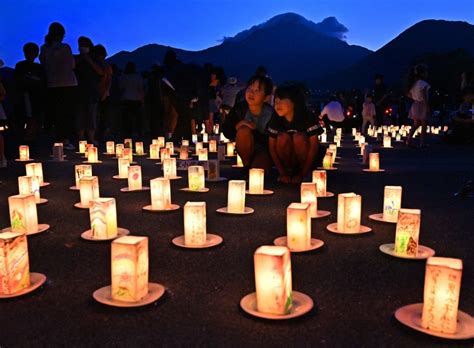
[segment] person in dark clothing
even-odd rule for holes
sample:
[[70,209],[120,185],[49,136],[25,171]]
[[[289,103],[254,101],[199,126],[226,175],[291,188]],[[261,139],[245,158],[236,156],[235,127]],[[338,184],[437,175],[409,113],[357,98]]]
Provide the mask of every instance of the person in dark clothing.
[[[17,96],[14,107],[15,113],[15,130],[20,137],[26,143],[30,144],[35,140],[38,130],[41,126],[45,103],[46,93],[46,79],[44,69],[39,63],[34,63],[39,54],[39,46],[31,42],[24,45],[23,49],[25,60],[17,63],[14,72],[14,78]],[[25,133],[23,138],[21,133]]]
[[163,101],[161,81],[164,75],[164,68],[158,65],[153,65],[148,83],[148,87],[147,94],[146,98],[149,104],[150,108],[150,127],[152,139],[164,134],[163,133]]
[[383,125],[383,118],[387,103],[387,98],[389,94],[385,85],[384,80],[384,76],[380,74],[375,74],[375,84],[373,94],[373,101],[376,107],[376,119],[377,125]]
[[263,168],[268,173],[271,169],[271,159],[268,150],[268,136],[266,132],[268,123],[275,113],[274,109],[270,105],[265,102],[265,98],[272,93],[273,84],[269,78],[261,76],[253,76],[248,82],[245,94],[245,101],[239,103],[234,106],[226,118],[222,128],[223,133],[227,138],[236,142],[236,149],[242,160],[244,166],[252,168]]
[[276,113],[268,123],[267,130],[269,137],[269,152],[279,172],[279,181],[286,184],[291,183],[296,184],[300,184],[314,166],[317,157],[319,145],[318,135],[324,132],[319,121],[306,107],[304,95],[301,89],[296,86],[284,86],[277,89],[275,95],[275,109]]

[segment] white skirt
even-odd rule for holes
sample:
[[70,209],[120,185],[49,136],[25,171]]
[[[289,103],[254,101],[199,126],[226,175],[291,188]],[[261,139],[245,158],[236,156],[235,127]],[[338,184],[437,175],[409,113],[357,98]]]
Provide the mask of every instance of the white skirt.
[[414,101],[409,111],[408,117],[413,120],[424,121],[428,120],[428,108],[425,102],[421,101]]

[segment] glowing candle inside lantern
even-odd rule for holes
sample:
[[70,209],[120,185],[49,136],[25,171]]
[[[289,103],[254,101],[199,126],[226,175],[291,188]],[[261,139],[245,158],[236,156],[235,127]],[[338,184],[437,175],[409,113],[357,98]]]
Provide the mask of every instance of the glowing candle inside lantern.
[[27,195],[32,194],[36,197],[35,198],[36,203],[40,203],[40,184],[37,176],[20,176],[18,178],[19,194],[22,195]]
[[166,178],[175,178],[177,177],[177,173],[176,158],[167,158],[163,160],[163,176]]
[[180,160],[188,160],[189,156],[188,149],[188,147],[183,145],[184,146],[181,146],[180,150],[180,154],[179,156]]
[[87,149],[87,156],[88,162],[93,163],[99,162],[98,161],[98,152],[96,147],[92,146]]
[[87,153],[86,152],[87,141],[83,140],[79,141],[79,153],[83,154]]
[[355,233],[359,232],[360,228],[361,218],[361,204],[362,200],[361,196],[354,193],[344,193],[338,195],[337,227],[338,231],[344,233]]
[[78,189],[80,185],[80,179],[83,177],[88,176],[92,176],[92,166],[89,164],[83,164],[79,165],[75,165],[75,184]]
[[197,191],[202,190],[205,188],[205,174],[204,167],[202,166],[192,166],[188,167],[188,183],[189,187],[188,188],[193,191]]
[[198,160],[201,161],[207,161],[208,159],[208,150],[204,148],[202,149],[200,149],[198,153]]
[[369,170],[372,171],[378,171],[380,170],[379,157],[379,153],[370,153],[369,156]]
[[220,178],[220,174],[219,161],[217,160],[209,160],[208,163],[208,179],[213,180],[218,179]]
[[165,137],[161,137],[161,136],[157,138],[158,142],[158,144],[161,148],[165,147]]
[[207,133],[203,133],[203,141],[204,143],[208,143],[208,134]]
[[130,160],[129,162],[128,158],[119,158],[118,161],[118,175],[120,179],[123,179],[128,178],[128,169],[130,165]]
[[199,155],[199,152],[202,148],[203,150],[203,143],[201,142],[197,142],[195,145],[195,151],[196,155]]
[[116,154],[115,153],[115,145],[114,141],[107,141],[106,144],[106,153],[110,155]]
[[306,203],[291,203],[287,209],[287,245],[290,250],[306,250],[310,248],[311,244],[311,221],[310,204]]
[[171,205],[171,195],[170,180],[167,178],[156,178],[151,180],[150,179],[151,201],[152,209],[157,210],[163,210],[168,209]]
[[142,189],[142,181],[141,166],[137,165],[133,165],[135,166],[129,166],[128,169],[128,185],[129,191],[140,190]]
[[133,143],[132,139],[128,138],[127,138],[125,139],[124,140],[124,148],[133,149]]
[[141,300],[148,292],[148,269],[149,265],[148,254],[148,237],[134,236],[124,236],[113,241],[111,245],[111,297],[115,300],[130,302],[136,302]]
[[124,145],[122,144],[116,144],[115,149],[116,158],[122,158],[123,156]]
[[321,143],[326,143],[327,141],[327,135],[326,133],[322,133],[320,137],[321,138],[320,142],[321,140]]
[[416,257],[418,252],[419,235],[420,231],[421,215],[421,210],[417,209],[403,209],[403,208],[399,210],[397,226],[396,225],[395,248],[395,253],[400,255]]
[[184,146],[189,147],[189,140],[184,139],[181,141],[181,145]]
[[31,232],[34,232],[38,230],[38,223],[36,203],[35,196],[31,194],[32,195],[16,195],[8,197],[10,219],[12,232],[22,233],[23,234]]
[[196,134],[192,134],[192,141],[195,145],[198,141],[198,135]]
[[337,157],[337,145],[333,144],[331,144],[330,143],[329,148],[333,154],[334,158]]
[[254,194],[263,194],[264,190],[264,169],[254,168],[253,168],[249,170],[249,193]]
[[391,146],[391,137],[389,136],[384,136],[383,141],[383,147],[386,148],[390,148]]
[[357,129],[356,128],[352,128],[352,136],[356,136],[357,133]]
[[396,138],[395,138],[397,142],[400,142],[401,141],[401,137],[400,133],[397,133]]
[[244,166],[243,163],[242,159],[239,154],[237,154],[236,159],[236,166],[238,167],[242,167]]
[[80,196],[81,205],[85,207],[89,207],[91,199],[95,199],[100,197],[99,190],[99,182],[97,176],[91,176],[89,177],[82,177],[79,182]]
[[53,156],[54,160],[59,161],[63,161],[64,159],[63,143],[54,143],[53,146]]
[[256,291],[257,307],[258,311],[264,313],[280,314],[281,315],[289,313],[292,307],[292,280],[290,251],[287,247],[277,246],[261,246],[254,252],[254,267]]
[[301,203],[308,203],[310,206],[310,214],[312,218],[317,216],[317,184],[313,182],[314,183],[301,183],[300,192],[300,196]]
[[151,144],[149,148],[150,158],[153,159],[159,159],[159,149],[160,149],[158,144]]
[[327,190],[327,172],[324,170],[314,170],[312,173],[312,183],[316,183],[317,195],[320,196],[326,196]]
[[209,152],[217,152],[217,141],[215,140],[210,140],[209,143]]
[[169,150],[169,154],[172,155],[174,155],[174,143],[172,142],[166,142],[165,147]]
[[25,165],[26,169],[26,175],[29,176],[34,176],[38,177],[38,178],[40,185],[43,185],[44,183],[43,171],[41,163],[30,163]]
[[421,322],[423,328],[435,331],[452,334],[456,333],[457,329],[457,319],[463,264],[461,259],[438,257],[431,257],[427,259],[425,275],[424,292],[424,301]]
[[233,142],[228,142],[226,146],[227,146],[226,150],[227,156],[234,156],[235,147]]
[[167,148],[160,148],[160,158],[162,162],[162,164],[165,159],[169,159],[171,157],[170,154],[170,150]]
[[383,215],[383,220],[390,222],[398,222],[398,214],[401,207],[402,190],[402,186],[385,186],[384,191]]
[[245,209],[245,194],[246,182],[243,180],[230,180],[228,186],[228,212],[233,213],[244,213]]
[[135,150],[137,155],[143,155],[144,153],[144,149],[143,142],[136,142],[135,146]]
[[158,145],[158,139],[152,139],[152,144],[157,145]]
[[25,161],[29,160],[29,146],[25,145],[20,145],[19,148],[19,159],[23,161]]
[[187,202],[184,206],[184,229],[185,245],[204,245],[206,242],[206,202]]
[[122,154],[122,158],[127,158],[131,164],[133,161],[133,152],[131,148],[124,147]]
[[333,153],[328,150],[327,150],[325,155],[323,159],[323,168],[326,169],[332,169],[333,157]]
[[91,204],[89,209],[90,221],[92,233],[93,238],[98,239],[106,239],[113,238],[117,236],[117,220],[116,203],[115,198],[97,198],[90,201]]
[[29,262],[27,240],[26,235],[21,233],[5,232],[0,234],[0,295],[8,295],[17,293],[30,286]]
[[363,136],[361,135],[359,139],[359,146],[363,143],[365,143],[365,136]]

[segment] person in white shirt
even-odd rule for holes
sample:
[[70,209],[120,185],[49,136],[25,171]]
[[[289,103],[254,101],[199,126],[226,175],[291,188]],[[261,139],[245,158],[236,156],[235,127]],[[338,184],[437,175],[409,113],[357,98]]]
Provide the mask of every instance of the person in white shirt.
[[371,127],[375,126],[375,122],[376,110],[375,105],[373,102],[373,96],[369,94],[370,95],[367,95],[363,104],[362,115],[363,121],[361,130],[363,134],[367,132],[367,124],[369,124],[373,126]]
[[418,64],[412,70],[409,77],[409,90],[408,95],[413,101],[411,108],[410,108],[408,117],[413,120],[413,125],[407,138],[406,143],[410,147],[413,135],[417,129],[421,126],[420,147],[424,146],[427,123],[430,109],[429,106],[429,92],[430,86],[426,81],[428,74],[428,69],[426,65],[422,64]]
[[337,101],[335,97],[331,97],[330,101],[329,103],[325,105],[320,114],[320,119],[324,118],[326,116],[329,120],[331,125],[337,128],[341,128],[343,126],[343,122],[345,119],[343,107],[339,101]]
[[122,135],[127,138],[133,136],[140,135],[142,131],[142,110],[144,103],[144,82],[142,76],[136,72],[136,65],[131,62],[127,62],[124,73],[121,77],[119,85],[122,92],[121,98],[122,108]]

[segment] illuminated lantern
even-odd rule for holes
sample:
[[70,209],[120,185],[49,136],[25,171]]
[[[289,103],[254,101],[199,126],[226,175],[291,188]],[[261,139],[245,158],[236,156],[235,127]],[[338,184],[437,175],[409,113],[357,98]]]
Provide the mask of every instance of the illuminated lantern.
[[317,184],[313,183],[301,183],[300,191],[300,195],[301,203],[306,203],[310,205],[310,214],[311,218],[317,217],[318,213],[317,208]]
[[45,183],[44,181],[42,165],[41,163],[30,163],[25,165],[26,171],[26,175],[29,176],[37,176],[41,187],[49,185],[49,183]]
[[333,157],[333,153],[328,150],[327,150],[325,155],[323,159],[323,168],[326,169],[332,169]]
[[192,141],[195,145],[198,141],[198,135],[196,134],[192,134]]
[[337,147],[341,147],[341,138],[337,138],[336,140],[335,138],[336,146]]
[[173,179],[177,178],[176,158],[165,158],[167,159],[163,159],[163,175],[164,177],[169,179]]
[[342,137],[342,128],[337,128],[336,131],[336,136],[340,138]]
[[117,236],[118,228],[117,224],[117,220],[116,203],[115,198],[98,198],[90,200],[90,206],[89,211],[92,236],[95,239],[111,239]]
[[37,210],[36,205],[35,196],[31,194],[32,195],[16,195],[8,197],[10,219],[11,225],[11,232],[26,234],[33,233],[38,231],[38,223]]
[[87,158],[89,163],[98,163],[98,152],[96,147],[92,146],[87,149]]
[[92,166],[89,164],[81,164],[79,165],[75,165],[75,189],[79,189],[80,185],[80,179],[83,177],[88,176],[92,176]]
[[235,146],[233,142],[228,142],[226,146],[227,146],[226,152],[228,157],[232,157],[234,156]]
[[327,192],[327,174],[325,170],[314,170],[312,173],[312,183],[316,183],[317,195],[319,197],[321,197],[326,196]]
[[207,179],[212,181],[215,180],[220,180],[220,174],[219,161],[217,160],[209,160],[208,163],[208,174]]
[[122,154],[122,158],[127,158],[132,165],[133,161],[133,152],[131,148],[125,147],[123,150]]
[[129,166],[128,169],[128,190],[131,191],[142,190],[142,179],[141,168],[138,164],[133,166]]
[[344,193],[338,195],[337,227],[337,230],[342,233],[357,233],[360,231],[361,217],[361,207],[362,197],[354,193]]
[[116,158],[120,159],[121,157],[122,159],[123,155],[124,145],[122,144],[116,144],[115,149]]
[[195,154],[198,155],[199,155],[199,151],[203,149],[203,143],[201,142],[197,142],[195,145]]
[[310,204],[306,203],[291,203],[287,209],[287,245],[290,250],[308,250],[311,246],[311,221]]
[[401,137],[400,133],[397,133],[396,137],[396,141],[399,142],[401,141]]
[[152,139],[152,144],[154,145],[158,145],[158,139]]
[[99,190],[99,182],[97,176],[92,176],[88,177],[82,177],[79,182],[80,196],[80,203],[75,206],[82,208],[90,208],[90,202],[92,199],[96,199],[100,197]]
[[182,146],[189,147],[189,140],[187,140],[183,139],[181,143]]
[[240,168],[244,166],[242,160],[242,159],[238,153],[236,156],[236,165],[233,166],[236,167]]
[[385,148],[389,148],[393,147],[391,145],[391,137],[389,136],[384,136],[383,139],[383,147]]
[[264,169],[254,168],[249,170],[249,193],[252,194],[263,194],[264,192]]
[[22,291],[30,286],[29,260],[28,253],[27,239],[26,234],[9,232],[0,233],[0,295],[11,295]]
[[149,148],[150,157],[148,158],[153,159],[159,159],[159,149],[160,149],[158,144],[151,144]]
[[354,136],[355,137],[357,133],[357,129],[356,128],[352,128],[352,136]]
[[172,155],[174,155],[174,146],[173,142],[166,142],[165,147],[169,150],[169,154]]
[[19,194],[22,195],[28,195],[33,194],[35,197],[35,202],[38,204],[46,203],[48,201],[45,199],[41,199],[40,194],[40,186],[39,182],[38,177],[34,176],[20,176],[18,178]]
[[167,148],[160,148],[160,157],[162,164],[165,159],[169,159],[171,157],[170,154],[170,150]]
[[363,164],[366,164],[369,160],[369,155],[372,151],[372,145],[368,144],[366,144],[364,148],[363,157]]
[[287,247],[279,246],[261,246],[254,252],[254,266],[257,306],[258,312],[277,314],[281,315],[289,313],[292,307],[292,280],[290,251]]
[[54,143],[53,146],[53,157],[55,161],[64,161],[64,157],[63,144],[61,143]]
[[360,155],[363,156],[365,151],[365,146],[366,148],[367,143],[362,143],[360,146]]
[[170,209],[171,205],[171,195],[170,180],[166,178],[157,178],[150,180],[151,194],[151,210],[166,210]]
[[369,156],[369,171],[378,171],[380,170],[379,157],[379,153],[370,153]]
[[119,158],[118,161],[118,178],[121,179],[127,179],[128,177],[128,171],[130,166],[130,162],[128,158]]
[[217,152],[217,141],[215,140],[210,140],[209,143],[209,152]]
[[188,168],[188,187],[190,191],[201,191],[205,189],[205,178],[204,167],[202,166],[191,166],[189,167]]
[[159,148],[164,148],[165,146],[165,137],[161,137],[161,136],[157,138],[158,142],[158,145],[161,147]]
[[228,186],[228,203],[227,208],[229,213],[234,213],[241,214],[245,212],[245,194],[246,182],[243,180],[230,180]]
[[463,266],[463,263],[461,259],[438,257],[431,257],[427,259],[425,275],[424,292],[424,300],[421,321],[421,326],[426,329],[444,333],[454,334],[457,330],[457,323],[459,299]]
[[180,160],[188,160],[189,156],[188,147],[183,145],[184,146],[181,146],[180,150],[180,154],[179,156]]
[[203,133],[203,141],[204,143],[208,143],[209,138],[208,140],[208,134],[207,133]]
[[124,148],[134,149],[133,148],[133,144],[132,139],[128,138],[124,139]]
[[206,244],[206,202],[187,202],[184,206],[184,236],[185,244],[192,246],[197,246]]
[[79,153],[83,154],[87,153],[86,152],[87,141],[83,140],[79,141]]
[[112,280],[111,289],[111,293],[112,299],[127,302],[139,302],[144,296],[148,294],[148,269],[149,265],[148,254],[148,237],[136,236],[125,236],[114,240],[111,244],[111,276]]
[[140,156],[144,155],[144,151],[143,142],[136,142],[135,146],[135,150],[137,155]]
[[29,146],[25,145],[20,145],[19,148],[19,160],[22,161],[28,161],[30,160],[29,155]]
[[416,257],[418,254],[418,250],[421,216],[421,210],[417,209],[403,209],[399,209],[398,220],[396,227],[395,246],[395,254],[406,256]]
[[394,222],[394,223],[398,221],[398,214],[401,207],[402,190],[402,186],[385,186],[384,191],[383,215],[383,220],[389,222]]
[[326,143],[327,141],[327,135],[326,133],[322,133],[320,137],[321,139],[321,143]]
[[362,143],[365,143],[365,136],[363,136],[361,135],[359,139],[359,145],[358,143],[359,147]]
[[198,153],[198,160],[201,161],[207,161],[208,159],[208,150],[204,148],[202,149],[200,149]]
[[334,158],[338,157],[337,156],[337,145],[333,144],[331,144],[330,143],[329,148],[333,154]]
[[115,145],[114,141],[107,141],[106,144],[106,154],[111,155],[115,154]]

